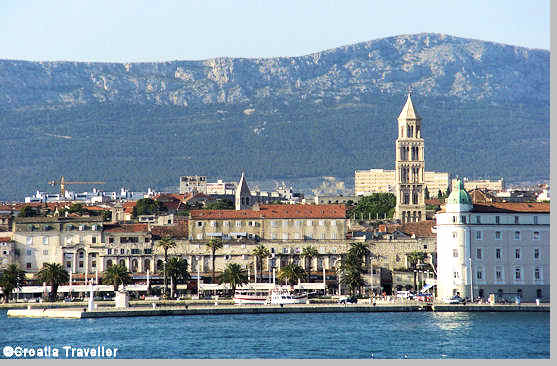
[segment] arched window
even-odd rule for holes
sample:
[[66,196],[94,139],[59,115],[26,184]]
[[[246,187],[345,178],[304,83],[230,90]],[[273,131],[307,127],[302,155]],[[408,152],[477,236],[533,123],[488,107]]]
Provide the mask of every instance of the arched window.
[[120,259],[119,261],[119,265],[121,265],[125,267],[125,260],[124,259]]
[[113,264],[112,260],[107,260],[106,265],[107,267],[111,267]]
[[137,259],[133,259],[132,262],[132,272],[137,272],[138,268],[138,263]]
[[148,259],[147,258],[144,262],[144,271],[150,270],[150,260]]

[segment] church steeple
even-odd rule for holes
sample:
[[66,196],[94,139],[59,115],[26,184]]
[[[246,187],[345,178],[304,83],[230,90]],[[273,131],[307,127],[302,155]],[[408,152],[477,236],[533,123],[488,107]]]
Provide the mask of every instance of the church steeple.
[[425,220],[425,194],[424,173],[425,169],[424,148],[424,141],[421,135],[421,118],[415,109],[413,105],[410,93],[409,93],[405,104],[401,112],[398,117],[398,137],[395,144],[396,148],[395,178],[396,182],[396,199],[395,218],[399,219],[403,222],[414,222]]
[[246,209],[250,207],[253,202],[251,202],[251,193],[246,180],[244,172],[242,172],[241,178],[235,192],[235,209],[237,210]]

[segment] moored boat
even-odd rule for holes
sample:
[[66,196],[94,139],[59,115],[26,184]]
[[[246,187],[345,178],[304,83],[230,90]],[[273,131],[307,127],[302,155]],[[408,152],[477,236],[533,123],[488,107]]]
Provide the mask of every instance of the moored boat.
[[269,296],[268,291],[258,290],[260,291],[253,290],[236,290],[234,297],[234,303],[238,305],[247,304],[266,304]]

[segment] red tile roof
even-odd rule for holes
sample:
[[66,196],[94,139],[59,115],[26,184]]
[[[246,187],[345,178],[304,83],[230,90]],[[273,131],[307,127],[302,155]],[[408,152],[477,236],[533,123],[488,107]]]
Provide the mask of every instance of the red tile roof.
[[178,221],[175,225],[169,226],[151,226],[151,231],[152,235],[156,237],[161,238],[168,235],[173,238],[180,239],[184,239],[188,237],[187,221]]
[[143,224],[104,224],[104,229],[102,230],[106,232],[123,233],[131,233],[142,232],[147,233],[148,231],[148,226],[149,225],[141,223]]
[[9,242],[14,240],[9,237],[0,237],[0,242]]
[[488,204],[474,204],[473,212],[496,213],[498,212],[503,213],[550,213],[550,203],[536,202],[493,202]]
[[255,209],[235,210],[194,210],[190,211],[191,219],[257,219],[262,218],[273,219],[284,218],[317,219],[321,218],[338,219],[342,219],[346,218],[346,210],[345,205],[341,204],[327,205],[272,205],[260,204],[259,210]]

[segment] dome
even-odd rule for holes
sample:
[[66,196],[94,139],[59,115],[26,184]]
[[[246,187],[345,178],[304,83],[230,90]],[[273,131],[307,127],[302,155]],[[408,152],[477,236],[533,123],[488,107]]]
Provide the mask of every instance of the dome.
[[462,181],[458,180],[453,184],[453,188],[451,193],[447,199],[446,203],[446,207],[448,212],[453,212],[468,211],[472,209],[473,205],[470,197],[464,189]]

